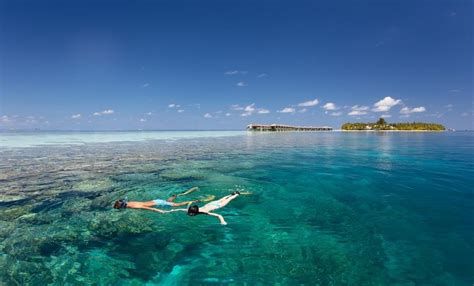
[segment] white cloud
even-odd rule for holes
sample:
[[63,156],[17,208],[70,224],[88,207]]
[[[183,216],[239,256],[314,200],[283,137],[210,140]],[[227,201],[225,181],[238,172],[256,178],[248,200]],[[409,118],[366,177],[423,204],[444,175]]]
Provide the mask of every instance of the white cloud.
[[231,109],[234,110],[244,110],[244,107],[239,106],[241,105],[235,104],[233,105],[231,105]]
[[36,120],[31,120],[27,119],[25,122],[28,124],[36,124],[39,122]]
[[261,78],[269,76],[265,73],[262,73],[260,74],[256,77]]
[[304,102],[298,104],[299,107],[310,107],[315,106],[319,103],[318,99],[313,99],[315,100],[312,100]]
[[307,110],[307,108],[303,108],[297,111],[299,113],[305,113]]
[[148,87],[149,86],[151,85],[149,83],[145,83],[141,86],[144,88]]
[[11,120],[7,115],[2,115],[4,116],[0,117],[0,122],[4,123],[8,123],[12,121]]
[[148,119],[140,118],[140,120],[138,121],[142,122],[146,122],[147,120]]
[[181,113],[185,111],[182,109],[177,110],[178,113]]
[[81,114],[74,114],[70,117],[73,119],[80,119],[82,117]]
[[249,72],[247,71],[231,70],[227,71],[223,74],[228,75],[233,75],[242,74],[246,74]]
[[366,111],[354,110],[350,112],[349,111],[348,115],[352,116],[356,116],[365,115],[368,113]]
[[244,111],[249,112],[254,112],[255,110],[255,104],[253,103],[245,107]]
[[152,112],[148,112],[147,114],[146,112],[146,115],[151,116],[152,114]]
[[[255,103],[253,103],[242,108],[241,106],[236,104],[231,106],[232,111],[233,110],[240,111],[245,111],[239,116],[247,117],[245,116],[249,116],[255,113],[255,112],[259,114],[267,114],[271,112],[268,109],[264,108],[259,108],[255,106]],[[228,116],[231,114],[229,112],[229,115],[225,115]]]
[[179,108],[180,106],[181,105],[177,104],[172,103],[167,106],[170,108]]
[[225,116],[230,116],[232,114],[230,113],[226,113]]
[[369,110],[369,106],[363,106],[355,105],[351,107],[352,110],[357,111],[367,111]]
[[276,112],[283,113],[293,113],[295,112],[295,108],[287,107],[286,107],[281,110],[280,110]]
[[245,83],[245,82],[241,81],[237,83],[236,86],[243,87],[248,85]]
[[393,116],[389,114],[384,114],[379,117],[385,118],[389,118]]
[[424,112],[426,111],[425,107],[421,106],[420,107],[416,107],[411,109],[408,107],[403,107],[400,111],[401,114],[406,114],[417,113]]
[[210,113],[206,113],[205,115],[204,113],[204,118],[212,118],[213,117]]
[[255,110],[255,103],[251,103],[253,104],[247,105],[244,109],[244,111],[249,112],[254,112]]
[[452,89],[447,92],[452,93],[458,93],[463,91],[459,89],[458,89]]
[[94,112],[93,115],[96,116],[107,115],[114,114],[114,110],[110,109],[106,109],[108,110],[104,110],[99,112]]
[[342,115],[342,112],[333,112],[329,115],[334,116],[338,116]]
[[385,98],[375,103],[373,108],[372,111],[377,112],[384,112],[389,111],[392,107],[401,103],[402,101],[399,99],[394,99],[390,97],[385,97]]
[[330,102],[327,103],[321,107],[324,108],[326,110],[336,110],[338,109],[336,105],[334,103]]
[[243,116],[248,116],[252,115],[253,111],[254,113],[256,109],[255,106],[255,104],[253,103],[249,105],[248,105],[242,110],[246,111],[240,115]]

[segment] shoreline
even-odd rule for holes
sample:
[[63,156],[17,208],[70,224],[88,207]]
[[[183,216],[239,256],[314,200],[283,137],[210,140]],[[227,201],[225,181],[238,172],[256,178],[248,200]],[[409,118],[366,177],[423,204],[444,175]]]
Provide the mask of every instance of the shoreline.
[[343,130],[341,129],[336,131],[349,132],[440,132],[438,133],[444,132],[448,132],[445,130]]

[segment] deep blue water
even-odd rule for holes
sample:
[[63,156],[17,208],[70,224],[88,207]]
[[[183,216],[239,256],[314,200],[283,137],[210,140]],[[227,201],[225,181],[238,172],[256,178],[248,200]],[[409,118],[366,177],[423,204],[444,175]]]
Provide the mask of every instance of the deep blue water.
[[[96,143],[48,145],[35,147],[19,144],[0,147],[0,285],[90,284],[115,285],[258,284],[305,285],[472,285],[474,274],[474,133],[366,133],[322,132],[311,133],[249,134],[208,138],[194,137],[126,142],[101,140]],[[190,199],[211,195],[221,197],[235,190],[248,191],[253,195],[240,196],[218,212],[226,218],[228,226],[221,226],[215,218],[205,216],[189,217],[183,213],[163,214],[133,210],[115,210],[111,208],[115,199],[127,196],[129,200],[148,200],[161,198],[197,185],[201,190],[190,195]]]

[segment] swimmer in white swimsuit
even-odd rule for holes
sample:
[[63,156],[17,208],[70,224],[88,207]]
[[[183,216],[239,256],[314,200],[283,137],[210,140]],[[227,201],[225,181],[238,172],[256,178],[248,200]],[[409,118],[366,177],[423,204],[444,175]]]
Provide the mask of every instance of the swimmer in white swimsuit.
[[224,219],[222,215],[215,213],[211,212],[217,209],[221,208],[227,205],[230,201],[234,199],[240,195],[240,192],[236,191],[231,194],[224,197],[218,200],[208,203],[202,207],[200,208],[196,205],[191,206],[187,209],[174,209],[167,212],[182,211],[186,211],[189,216],[194,216],[202,214],[208,215],[212,216],[217,217],[222,225],[227,225],[227,223]]

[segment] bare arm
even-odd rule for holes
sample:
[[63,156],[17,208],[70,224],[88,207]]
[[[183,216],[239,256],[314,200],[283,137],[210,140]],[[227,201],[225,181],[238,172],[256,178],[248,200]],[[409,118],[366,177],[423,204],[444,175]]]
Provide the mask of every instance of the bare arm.
[[166,213],[170,211],[164,211],[160,209],[148,207],[142,206],[143,207],[138,207],[138,209],[143,209],[157,212],[162,213]]
[[171,209],[173,210],[165,211],[164,212],[168,213],[172,212],[181,211],[187,212],[189,210],[185,209]]
[[208,212],[202,212],[208,215],[213,216],[218,218],[222,226],[223,225],[227,225],[227,223],[224,219],[222,215],[214,213]]
[[239,195],[251,195],[252,193],[253,192],[243,191],[239,193],[241,194]]

